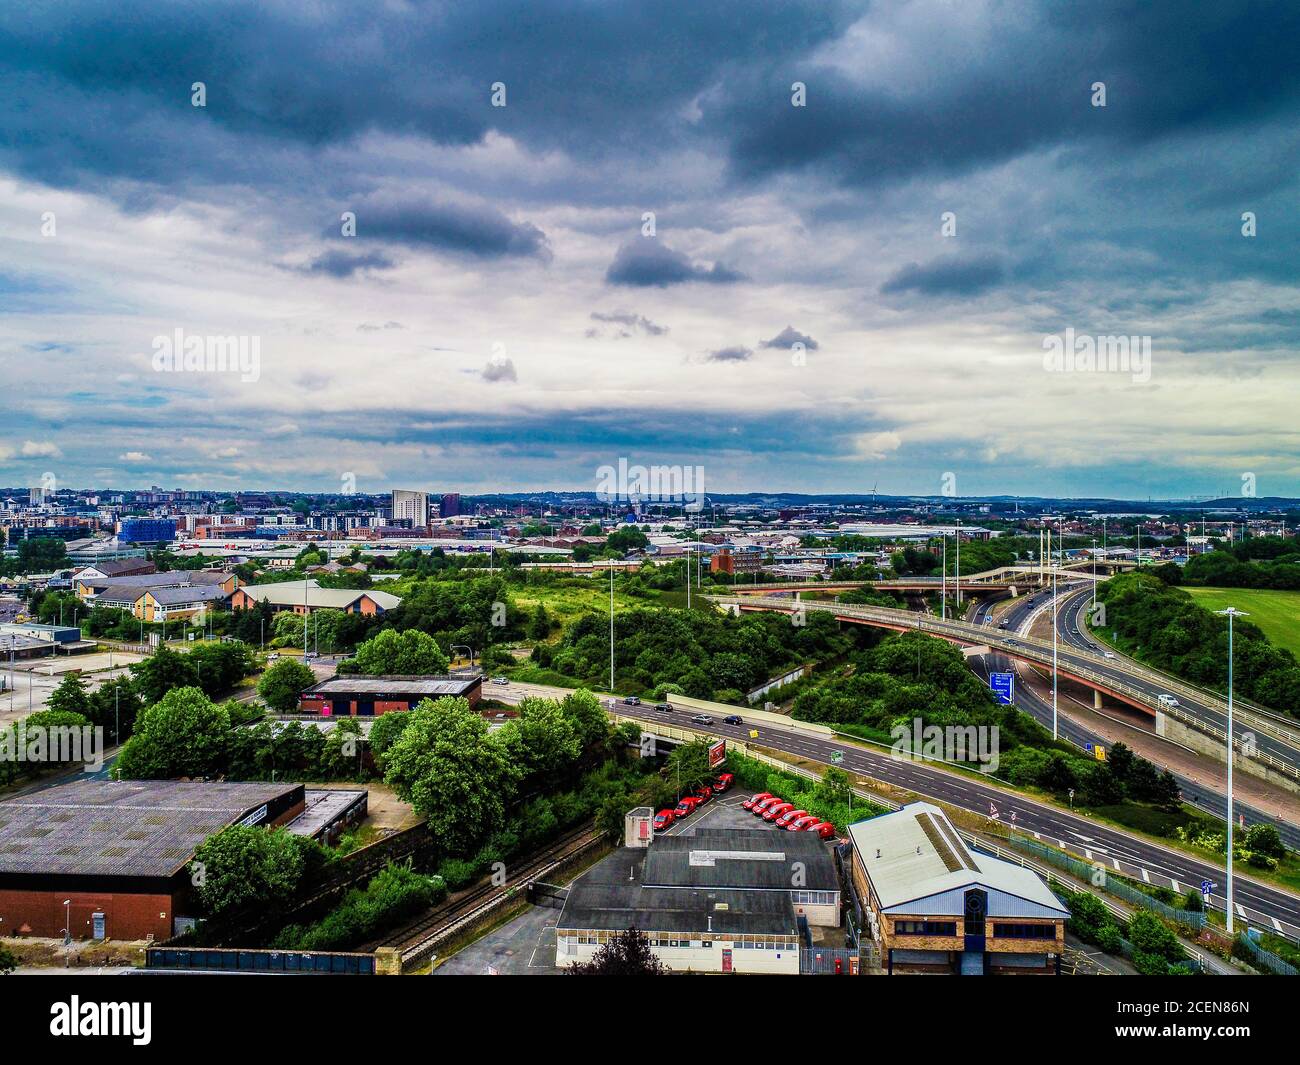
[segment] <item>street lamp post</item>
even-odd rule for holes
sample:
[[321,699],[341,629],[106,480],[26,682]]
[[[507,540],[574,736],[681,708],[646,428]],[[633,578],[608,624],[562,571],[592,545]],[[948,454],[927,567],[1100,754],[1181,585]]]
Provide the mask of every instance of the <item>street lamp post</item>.
[[[1050,612],[1050,617],[1053,641],[1052,648],[1053,659],[1052,674],[1052,732],[1054,741],[1058,740],[1058,656],[1057,615],[1057,567],[1054,563],[1051,568],[1052,572],[1052,582]],[[1058,519],[1058,544],[1060,537],[1060,523]]]
[[946,532],[942,536],[942,558],[941,567],[942,577],[941,600],[941,619],[946,621]]
[[1227,878],[1225,914],[1227,933],[1232,936],[1234,928],[1233,831],[1233,622],[1235,617],[1249,615],[1231,607],[1215,612],[1228,617],[1228,687],[1226,736],[1227,748],[1226,870]]
[[961,606],[962,600],[960,582],[960,528],[961,520],[959,517],[956,522],[955,543],[956,558],[955,565],[956,591],[957,620],[961,621]]
[[[613,560],[610,560],[609,566],[610,578],[610,593],[609,614],[610,636],[610,691],[612,696],[615,686],[615,658],[614,635],[614,571]],[[688,600],[690,590],[689,575],[688,571],[687,582]]]

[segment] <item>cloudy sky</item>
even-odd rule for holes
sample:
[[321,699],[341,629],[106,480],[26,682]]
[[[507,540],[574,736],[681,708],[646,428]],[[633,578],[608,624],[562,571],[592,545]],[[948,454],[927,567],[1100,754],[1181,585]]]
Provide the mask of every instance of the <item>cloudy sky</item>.
[[[703,465],[709,489],[938,493],[948,472],[960,493],[1167,495],[1236,493],[1251,472],[1260,495],[1300,494],[1300,238],[1299,6],[1249,2],[769,2],[740,0],[229,3],[65,2],[4,5],[0,24],[0,484],[25,487],[50,472],[65,486],[337,489],[350,473],[361,491],[591,489],[606,462]],[[260,354],[255,373],[159,369],[157,338],[242,338]],[[1079,349],[1107,336],[1149,338],[1150,358],[1103,371],[1049,367],[1055,337]]]

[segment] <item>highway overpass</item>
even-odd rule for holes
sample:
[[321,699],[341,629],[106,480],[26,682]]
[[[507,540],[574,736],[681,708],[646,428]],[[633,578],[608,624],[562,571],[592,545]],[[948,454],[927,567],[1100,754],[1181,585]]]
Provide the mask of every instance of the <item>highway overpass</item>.
[[[1153,715],[1158,711],[1222,741],[1226,736],[1226,703],[1218,697],[1168,677],[1123,657],[1107,658],[1103,654],[1068,643],[1058,636],[1057,667],[1058,675]],[[959,620],[945,620],[895,608],[766,596],[711,596],[713,603],[728,611],[827,612],[843,623],[871,625],[901,632],[919,631],[965,647],[986,647],[1009,658],[1051,669],[1053,662],[1052,642]],[[1284,779],[1300,785],[1300,725],[1255,708],[1234,708],[1234,746],[1246,757],[1256,760]],[[1159,703],[1161,693],[1173,695],[1180,702],[1175,708]]]

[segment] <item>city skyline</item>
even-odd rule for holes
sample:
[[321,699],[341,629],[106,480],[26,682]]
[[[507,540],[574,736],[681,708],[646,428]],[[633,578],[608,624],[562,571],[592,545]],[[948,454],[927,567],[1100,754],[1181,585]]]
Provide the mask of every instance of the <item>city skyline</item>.
[[[768,4],[658,5],[654,17],[634,9],[511,4],[319,12],[309,21],[278,5],[176,10],[148,2],[129,9],[83,3],[44,13],[39,30],[17,11],[0,14],[0,190],[0,366],[10,395],[0,439],[0,483],[104,486],[329,491],[350,474],[360,492],[429,484],[475,493],[595,487],[599,467],[619,460],[704,466],[711,492],[938,494],[950,473],[960,497],[991,494],[1159,499],[1228,494],[1250,473],[1258,496],[1300,496],[1300,451],[1290,400],[1300,385],[1295,103],[1300,86],[1286,43],[1296,11],[1261,20],[1247,4],[1058,10],[1050,5]],[[184,340],[234,338],[246,361],[232,370],[185,370]],[[149,20],[150,63],[141,62],[140,12]]]

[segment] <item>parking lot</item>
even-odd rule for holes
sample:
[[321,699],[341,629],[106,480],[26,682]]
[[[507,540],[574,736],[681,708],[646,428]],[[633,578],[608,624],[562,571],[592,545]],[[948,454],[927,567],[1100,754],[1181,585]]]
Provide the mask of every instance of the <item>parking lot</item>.
[[752,796],[753,792],[742,789],[733,789],[712,800],[701,809],[674,824],[662,834],[667,835],[693,835],[700,826],[712,829],[764,829],[778,831],[772,823],[766,822],[741,808],[741,804]]

